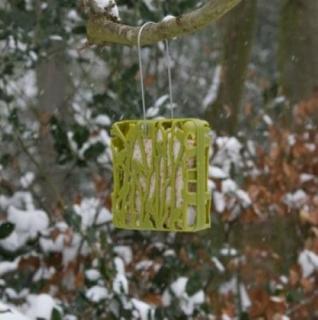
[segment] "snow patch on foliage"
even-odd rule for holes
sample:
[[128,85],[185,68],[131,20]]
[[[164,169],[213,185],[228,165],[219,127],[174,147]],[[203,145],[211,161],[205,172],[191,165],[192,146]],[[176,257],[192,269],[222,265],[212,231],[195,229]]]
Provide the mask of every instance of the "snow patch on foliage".
[[12,199],[8,201],[9,206],[7,210],[7,221],[8,221],[15,225],[14,231],[6,238],[0,241],[0,246],[9,251],[15,251],[25,245],[27,241],[34,238],[39,233],[47,228],[49,224],[49,220],[47,215],[44,211],[40,210],[34,209],[32,199],[27,204],[28,209],[19,209],[9,204],[13,202]]
[[18,209],[12,206],[8,207],[8,213],[7,220],[15,225],[15,232],[23,234],[27,234],[28,238],[33,238],[39,232],[46,229],[48,227],[49,221],[47,214],[44,211],[35,209],[31,210],[24,210]]
[[76,10],[72,9],[68,11],[67,14],[67,18],[74,22],[81,22],[82,20],[82,19],[79,15]]
[[215,102],[217,98],[221,80],[222,69],[222,65],[218,65],[215,70],[212,82],[212,84],[207,94],[203,100],[203,103],[202,103],[204,110]]
[[133,298],[131,301],[134,307],[138,312],[141,320],[147,320],[154,319],[155,313],[155,311],[153,307],[152,307],[148,304],[140,300]]
[[227,282],[223,283],[220,288],[219,291],[222,295],[226,295],[229,293],[240,294],[241,307],[245,312],[252,304],[252,303],[249,296],[247,291],[245,285],[241,283],[238,286],[237,279],[233,277],[232,279]]
[[106,13],[118,19],[119,19],[119,13],[118,8],[115,1],[113,0],[93,0],[92,3],[96,12],[102,13]]
[[40,319],[46,320],[50,320],[52,315],[53,309],[57,307],[57,306],[54,300],[50,295],[46,294],[40,294],[38,295],[29,295],[27,298],[27,302],[25,306],[24,305],[25,313],[26,315],[33,320]]
[[76,204],[73,206],[75,213],[81,217],[81,228],[84,230],[94,225],[97,225],[102,224],[108,222],[112,220],[112,216],[108,209],[107,209],[103,207],[101,209],[101,205],[100,201],[96,198],[83,198],[80,204]]
[[18,312],[14,307],[7,305],[6,305],[0,301],[0,311],[1,319],[4,320],[30,320],[30,318],[25,317],[22,313]]
[[248,194],[244,191],[240,189],[236,191],[236,194],[241,201],[241,203],[245,208],[249,207],[252,203],[252,202]]
[[27,188],[33,183],[35,176],[33,172],[28,172],[24,174],[20,179],[20,183],[23,188]]
[[114,249],[113,249],[116,254],[124,260],[125,264],[127,264],[131,263],[133,258],[132,250],[129,246],[117,245],[119,246],[115,246]]
[[176,18],[176,17],[172,15],[168,15],[166,16],[161,20],[165,22],[170,21]]
[[224,179],[228,177],[228,174],[222,170],[222,169],[216,166],[209,166],[209,177],[216,179]]
[[116,268],[117,273],[113,281],[113,291],[118,294],[128,294],[129,287],[128,286],[128,281],[125,274],[125,267],[123,259],[119,257],[116,257],[114,260],[115,270]]
[[154,265],[154,262],[150,260],[143,260],[139,262],[135,265],[135,269],[139,271],[146,270],[150,268]]
[[18,267],[18,263],[19,265],[20,258],[16,258],[15,260],[11,262],[9,261],[4,261],[0,262],[0,277],[1,277],[5,274],[16,270]]
[[307,183],[305,182],[316,180],[316,179],[315,175],[310,174],[306,173],[302,173],[300,176],[300,179],[301,183]]
[[159,114],[160,110],[160,107],[166,103],[169,99],[169,95],[164,95],[160,97],[156,100],[156,101],[154,105],[148,108],[146,112],[146,116],[147,118],[151,118],[155,117]]
[[225,210],[226,204],[224,196],[221,192],[215,191],[213,193],[213,201],[216,211],[221,213],[222,212]]
[[166,306],[170,306],[174,297],[179,299],[180,305],[181,310],[188,316],[192,315],[196,307],[204,303],[205,298],[204,293],[201,289],[190,297],[186,291],[186,287],[188,282],[188,278],[184,277],[180,277],[172,283],[169,288],[165,290],[162,297],[163,305]]
[[[63,228],[60,228],[60,232],[58,236],[54,239],[49,237],[41,237],[39,242],[42,250],[47,253],[54,252],[62,252],[62,260],[64,265],[67,265],[74,260],[79,252],[80,247],[82,239],[80,235],[76,233],[68,234],[64,232]],[[84,255],[84,245],[81,252]],[[66,228],[68,228],[66,224]]]
[[228,246],[224,246],[226,247],[220,249],[220,255],[225,256],[236,256],[238,255],[238,251],[234,248]]
[[[244,161],[243,156],[243,145],[234,137],[215,137],[216,150],[213,158],[212,165],[209,166],[209,179],[213,183],[211,187],[213,190],[213,201],[216,211],[221,213],[226,211],[230,214],[229,219],[235,219],[244,209],[252,205],[252,201],[248,193],[239,187],[235,181],[230,178],[233,173],[234,168],[234,173],[242,170]],[[251,153],[255,152],[254,148],[251,142],[249,144]],[[249,168],[253,170],[254,166],[253,161],[252,160]],[[213,179],[221,180],[220,183],[214,183]]]
[[144,3],[150,11],[155,11],[156,9],[156,8],[153,3],[153,0],[143,0]]
[[54,275],[56,271],[54,267],[40,267],[33,276],[33,282],[36,282],[42,280],[49,279]]
[[86,279],[88,279],[90,281],[96,281],[101,278],[101,274],[98,270],[94,269],[89,269],[85,271],[85,275]]
[[109,126],[111,125],[111,121],[109,117],[107,115],[101,114],[97,116],[94,120],[95,123],[100,126]]
[[212,257],[212,261],[220,273],[224,273],[225,272],[225,268],[223,264],[221,262],[217,257]]
[[[9,81],[7,84],[7,92],[8,94],[13,96],[20,97],[21,96],[21,92],[23,92],[23,97],[25,98],[17,100],[19,107],[24,108],[25,108],[29,100],[35,97],[38,93],[36,82],[36,74],[33,70],[29,70],[23,74],[17,81]],[[18,45],[21,43],[17,40],[16,44]]]
[[124,293],[124,294],[128,294],[128,281],[125,275],[123,274],[117,274],[114,279],[113,282],[113,291],[118,294],[120,295]]
[[242,145],[237,138],[233,137],[217,137],[216,139],[217,151],[214,157],[213,161],[213,165],[220,167],[230,177],[230,172],[232,165],[236,168],[242,164],[242,159],[241,155]]
[[107,289],[104,287],[98,285],[92,287],[87,290],[85,295],[87,299],[88,299],[92,302],[97,303],[101,302],[101,301],[106,299],[109,297],[109,293]]
[[170,285],[171,290],[172,290],[176,297],[180,297],[184,294],[186,290],[186,286],[188,281],[188,278],[184,277],[179,277],[177,280]]
[[16,301],[18,300],[23,301],[28,295],[30,290],[26,288],[22,289],[23,290],[18,291],[13,288],[9,287],[8,286],[5,290],[5,296],[11,301]]
[[9,206],[12,206],[21,209],[28,209],[32,210],[34,208],[33,199],[33,198],[30,192],[21,191],[17,191],[11,197],[3,196],[5,195],[0,195],[0,208],[5,211],[7,210]]
[[292,193],[287,193],[285,197],[284,196],[284,201],[289,207],[298,209],[302,207],[306,202],[308,198],[307,194],[301,189],[300,189]]
[[231,179],[227,179],[223,181],[222,182],[222,193],[233,193],[237,191],[238,187],[236,183],[236,182]]
[[302,271],[304,277],[308,277],[313,274],[317,269],[318,271],[318,255],[315,253],[309,250],[303,250],[300,254],[298,258],[298,262],[301,267]]

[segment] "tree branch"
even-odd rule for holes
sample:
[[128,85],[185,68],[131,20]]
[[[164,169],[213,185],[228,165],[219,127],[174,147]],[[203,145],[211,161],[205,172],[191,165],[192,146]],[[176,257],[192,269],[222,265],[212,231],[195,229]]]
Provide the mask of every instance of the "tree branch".
[[[237,5],[242,0],[209,0],[206,4],[199,8],[183,15],[152,24],[146,27],[142,35],[141,45],[148,45],[156,43],[160,41],[195,32],[205,27],[209,24],[217,20]],[[135,27],[126,25],[110,20],[109,17],[101,15],[92,15],[87,22],[87,37],[90,44],[109,44],[114,43],[124,45],[132,46],[137,44],[138,31],[140,27]]]

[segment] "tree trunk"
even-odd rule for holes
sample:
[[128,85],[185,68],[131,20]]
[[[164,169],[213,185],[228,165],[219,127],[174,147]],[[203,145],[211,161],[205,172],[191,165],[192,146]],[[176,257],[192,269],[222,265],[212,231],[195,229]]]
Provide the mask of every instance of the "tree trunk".
[[247,68],[250,56],[254,31],[254,25],[256,14],[257,0],[244,0],[222,19],[220,25],[223,36],[223,50],[222,77],[217,100],[206,110],[205,117],[214,129],[220,133],[234,134],[237,129],[239,115]]
[[280,30],[279,43],[278,60],[280,75],[280,81],[283,93],[288,97],[291,103],[296,103],[303,99],[308,98],[318,86],[318,25],[317,21],[318,13],[318,0],[283,0],[283,3],[280,22]]
[[[47,207],[54,211],[60,201],[63,188],[64,173],[61,171],[56,163],[56,154],[52,137],[50,131],[49,122],[52,115],[57,112],[62,116],[65,114],[65,102],[67,94],[68,80],[66,59],[65,52],[65,42],[62,40],[51,40],[48,48],[45,48],[46,56],[41,58],[37,67],[37,79],[39,96],[37,109],[38,119],[40,126],[40,133],[38,143],[38,153],[37,157],[41,167],[41,187],[44,197],[44,201]],[[36,36],[36,40],[41,48],[49,35],[39,25]],[[49,1],[48,7],[54,6],[54,1]],[[42,17],[39,9],[38,20]]]

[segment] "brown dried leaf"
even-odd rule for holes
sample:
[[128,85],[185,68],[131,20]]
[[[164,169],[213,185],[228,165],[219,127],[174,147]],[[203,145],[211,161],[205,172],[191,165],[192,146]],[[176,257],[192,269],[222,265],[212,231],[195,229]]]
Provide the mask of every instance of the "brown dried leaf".
[[304,211],[306,210],[301,210],[300,213],[300,219],[302,223],[308,223],[312,225],[318,225],[318,210],[310,212]]

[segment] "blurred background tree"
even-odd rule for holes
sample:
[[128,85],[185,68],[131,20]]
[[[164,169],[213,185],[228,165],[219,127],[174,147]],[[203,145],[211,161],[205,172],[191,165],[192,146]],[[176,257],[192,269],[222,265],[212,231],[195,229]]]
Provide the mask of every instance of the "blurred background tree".
[[229,134],[234,134],[237,130],[239,115],[241,108],[245,79],[250,58],[251,49],[253,44],[254,27],[256,18],[257,1],[244,0],[225,17],[221,21],[220,26],[222,37],[222,67],[221,82],[217,99],[207,109],[206,117],[209,121],[211,125],[215,123],[214,128],[218,131],[222,131]]
[[316,36],[318,29],[317,19],[318,5],[317,1],[304,1],[289,0],[282,1],[280,21],[279,22],[279,53],[278,51],[279,60],[280,81],[282,88],[282,92],[290,99],[291,103],[296,103],[311,96],[317,90],[318,78],[318,57],[317,53],[318,47],[318,40]]

